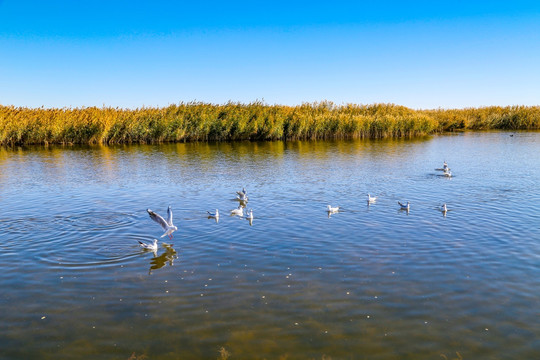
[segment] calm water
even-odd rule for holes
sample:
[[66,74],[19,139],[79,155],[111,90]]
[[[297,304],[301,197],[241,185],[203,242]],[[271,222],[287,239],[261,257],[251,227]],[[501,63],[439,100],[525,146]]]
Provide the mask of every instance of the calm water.
[[[219,359],[222,347],[235,359],[444,359],[534,359],[540,357],[540,133],[487,132],[440,136],[417,140],[262,143],[179,144],[114,147],[65,147],[0,149],[0,269],[1,359],[127,359],[133,354],[154,359]],[[160,241],[157,255],[141,251],[136,242],[157,239],[163,232],[146,214],[147,207],[165,216],[168,204],[172,206],[178,230],[167,248]],[[246,186],[255,219],[250,222],[227,214],[238,205],[234,193]],[[455,177],[447,179],[434,170],[446,159]],[[218,208],[222,215],[218,223],[206,217],[206,211]],[[326,205],[341,206],[343,211],[328,217]],[[397,201],[411,201],[410,212],[399,210]],[[366,193],[378,196],[377,203],[367,207]],[[445,218],[437,208],[446,201],[449,210]]]

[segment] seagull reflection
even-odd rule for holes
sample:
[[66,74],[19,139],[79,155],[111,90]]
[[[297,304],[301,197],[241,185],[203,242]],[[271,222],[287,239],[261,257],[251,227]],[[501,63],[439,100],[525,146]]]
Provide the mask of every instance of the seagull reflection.
[[246,217],[244,218],[249,221],[250,226],[252,226],[253,222],[253,211],[251,208],[249,212],[248,212]]
[[244,200],[237,198],[234,200],[238,201],[239,205],[240,206],[245,208],[247,205],[247,198]]
[[164,267],[168,262],[169,266],[173,266],[174,260],[178,258],[177,251],[174,249],[172,244],[161,244],[165,250],[162,254],[158,256],[154,252],[155,256],[149,261],[151,265],[149,269],[149,274],[151,274],[153,270],[159,269]]

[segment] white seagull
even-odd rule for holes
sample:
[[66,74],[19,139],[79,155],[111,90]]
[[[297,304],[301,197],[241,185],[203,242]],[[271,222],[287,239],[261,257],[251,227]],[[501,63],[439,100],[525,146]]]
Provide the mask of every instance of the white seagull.
[[399,204],[401,209],[403,210],[407,210],[407,212],[410,208],[410,203],[408,202],[405,204],[402,203],[398,201],[398,205]]
[[446,161],[444,161],[443,164],[443,168],[438,168],[434,170],[440,171],[444,171],[445,172],[450,170]]
[[243,216],[243,208],[240,204],[237,209],[235,209],[231,210],[231,216]]
[[237,192],[237,199],[241,201],[246,202],[248,201],[248,197],[246,193],[241,192]]
[[339,206],[337,207],[331,207],[331,205],[327,205],[327,212],[330,213],[335,213],[339,211]]
[[212,213],[208,211],[207,212],[209,218],[219,218],[219,210],[217,209],[216,208],[215,213]]
[[156,213],[149,209],[147,209],[147,211],[152,220],[153,220],[161,226],[165,232],[161,237],[163,237],[167,235],[171,240],[172,238],[172,233],[177,230],[177,227],[173,225],[173,215],[171,207],[169,206],[167,211],[168,215],[168,219],[167,221],[162,217]]
[[142,243],[144,242],[139,241],[139,246],[145,250],[151,251],[155,253],[156,251],[157,253],[157,244],[158,240],[156,239],[154,239],[152,244]]
[[372,197],[369,193],[367,194],[368,198],[368,203],[375,203],[377,198],[378,197]]
[[246,219],[251,220],[253,219],[253,211],[251,208],[250,210],[247,214]]
[[247,192],[245,188],[243,188],[242,191],[239,191],[235,192],[239,195],[237,196],[247,196]]
[[440,210],[441,212],[446,213],[448,211],[446,203],[445,203],[441,206]]

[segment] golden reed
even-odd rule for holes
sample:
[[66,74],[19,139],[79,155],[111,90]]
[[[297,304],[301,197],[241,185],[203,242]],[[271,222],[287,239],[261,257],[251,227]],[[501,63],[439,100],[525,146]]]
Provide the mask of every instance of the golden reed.
[[66,108],[25,108],[0,105],[0,145],[55,144],[98,144],[174,142],[189,141],[272,140],[305,139],[412,137],[447,131],[500,129],[515,130],[540,130],[540,107],[513,106],[509,107],[491,107],[460,109],[415,110],[392,104],[354,105],[337,105],[331,102],[307,103],[296,106],[269,105],[259,102],[244,104],[230,102],[222,105],[192,102],[158,108],[121,109],[108,107]]

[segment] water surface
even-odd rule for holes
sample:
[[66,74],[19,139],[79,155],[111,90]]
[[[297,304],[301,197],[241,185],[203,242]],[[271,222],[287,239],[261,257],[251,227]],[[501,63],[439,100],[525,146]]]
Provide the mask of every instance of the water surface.
[[[133,354],[154,359],[218,359],[222,348],[234,359],[280,358],[299,359],[454,359],[534,359],[540,355],[539,297],[540,293],[540,166],[540,133],[485,132],[438,136],[412,140],[205,143],[86,147],[39,147],[0,149],[0,263],[2,332],[0,350],[1,359],[126,359]],[[148,218],[147,207],[163,215],[171,204],[178,229],[172,240],[159,238],[162,229]],[[253,223],[227,214],[238,205],[234,193],[245,185],[255,217]],[[141,251],[137,241],[160,239],[158,254]],[[454,176],[446,179],[436,170],[446,159]],[[219,223],[206,217],[206,210],[220,209]],[[326,205],[341,206],[341,212],[327,216]],[[410,212],[399,210],[398,201],[411,201]],[[378,196],[377,203],[368,206],[366,193]],[[450,208],[445,217],[437,208],[444,202]]]

